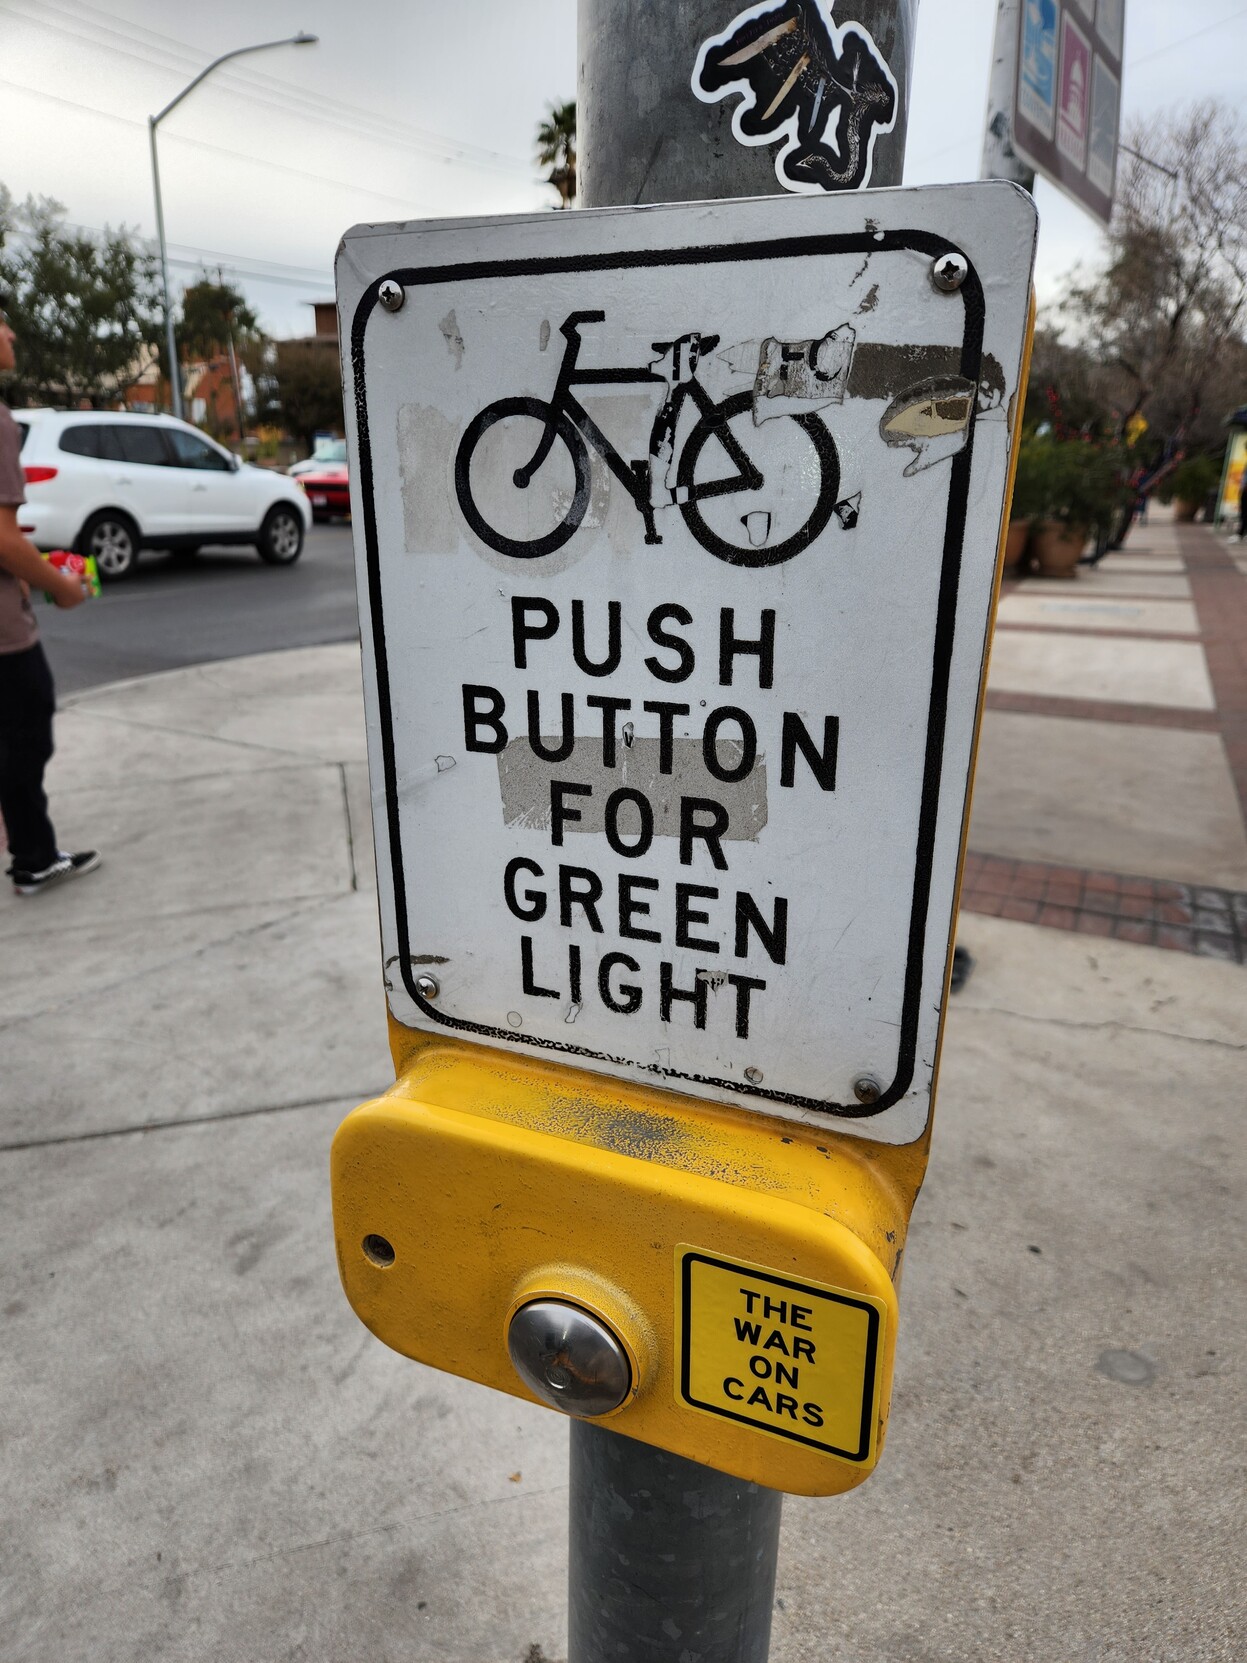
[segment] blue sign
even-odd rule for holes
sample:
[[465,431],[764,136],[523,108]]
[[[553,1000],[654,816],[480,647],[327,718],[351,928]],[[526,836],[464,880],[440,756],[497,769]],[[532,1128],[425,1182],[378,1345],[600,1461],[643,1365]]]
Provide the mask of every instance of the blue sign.
[[1058,7],[1055,0],[1024,0],[1022,11],[1022,32],[1018,87],[1018,112],[1050,138],[1053,134],[1056,99],[1057,39]]

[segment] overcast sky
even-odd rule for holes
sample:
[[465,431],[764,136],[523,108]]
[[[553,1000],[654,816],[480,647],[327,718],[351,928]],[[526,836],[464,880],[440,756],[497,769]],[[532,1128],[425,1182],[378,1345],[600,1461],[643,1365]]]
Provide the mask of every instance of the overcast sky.
[[[217,71],[159,129],[166,228],[178,283],[221,265],[277,336],[310,332],[310,313],[302,301],[331,296],[333,251],[343,230],[357,221],[524,211],[554,200],[532,162],[532,133],[548,102],[575,97],[575,0],[459,0],[450,6],[410,0],[0,0],[0,179],[17,195],[48,194],[65,203],[72,222],[93,228],[120,223],[155,236],[146,123],[210,58],[233,47],[306,30],[320,35],[319,45],[274,50]],[[995,0],[921,0],[905,182],[917,184],[972,179],[978,173]],[[1126,0],[1124,103],[1126,119],[1208,95],[1241,105],[1247,82],[1247,4],[1239,0]],[[1095,259],[1099,238],[1094,222],[1041,181],[1040,294],[1046,296],[1075,261]],[[741,6],[724,0],[725,25]]]

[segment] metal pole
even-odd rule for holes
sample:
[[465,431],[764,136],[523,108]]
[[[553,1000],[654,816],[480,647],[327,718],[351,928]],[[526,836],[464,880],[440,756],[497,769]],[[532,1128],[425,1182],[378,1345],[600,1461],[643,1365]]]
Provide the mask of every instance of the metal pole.
[[[746,7],[745,0],[635,0],[623,5],[604,0],[578,0],[579,64],[577,162],[579,200],[586,206],[613,205],[777,194],[781,189],[773,164],[778,145],[745,146],[731,132],[736,97],[703,104],[691,90],[697,52],[704,41],[723,32]],[[871,35],[900,89],[893,128],[875,140],[870,186],[900,185],[904,162],[909,86],[918,0],[836,0],[834,24],[857,23]],[[802,0],[813,11],[818,0]]]
[[149,138],[162,280],[166,333],[167,362],[174,416],[183,419],[183,403],[181,381],[170,296],[167,253],[157,151],[157,118],[149,116]]
[[684,1655],[705,1663],[765,1663],[769,1648],[782,1496],[578,1419],[571,1424],[569,1582],[569,1663],[674,1663]]
[[1035,175],[1014,150],[1012,140],[1012,118],[1021,8],[1022,0],[998,0],[980,178],[1006,178],[1033,192]]
[[166,329],[166,339],[174,416],[184,419],[182,386],[170,300],[167,255],[157,154],[156,131],[159,124],[197,86],[222,64],[237,57],[286,45],[316,44],[319,37],[303,32],[293,36],[234,49],[215,58],[154,116],[149,116],[149,134],[158,235],[161,262]]
[[[570,1447],[569,1663],[764,1663],[768,1655],[782,1496],[620,1435],[593,1421],[572,1420]],[[692,75],[702,42],[722,33],[747,8],[744,0],[579,0],[578,175],[580,202],[588,207],[777,194],[781,187],[775,171],[776,145],[744,146],[732,133],[733,97],[703,103],[692,91]],[[836,0],[834,24],[856,23],[869,32],[893,74],[899,93],[892,130],[876,139],[869,184],[898,185],[902,177],[917,0]],[[800,0],[813,11],[818,0]]]

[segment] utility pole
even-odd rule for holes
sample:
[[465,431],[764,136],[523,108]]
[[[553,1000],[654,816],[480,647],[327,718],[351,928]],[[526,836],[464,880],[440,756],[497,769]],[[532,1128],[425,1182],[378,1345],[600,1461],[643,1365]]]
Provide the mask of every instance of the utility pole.
[[[624,6],[606,0],[579,0],[578,27],[580,72],[577,107],[578,198],[583,207],[772,195],[781,189],[774,167],[775,145],[740,144],[731,130],[735,98],[707,104],[692,94],[691,83],[700,45],[727,28],[746,7],[731,0],[631,0]],[[910,76],[918,0],[837,0],[833,16],[835,25],[856,24],[869,33],[889,67],[899,93],[893,127],[875,141],[870,186],[900,185],[903,174]],[[798,11],[818,12],[818,0],[800,0]]]
[[[233,314],[231,308],[226,314],[228,360],[230,367],[232,388],[235,401],[236,424],[240,449],[243,448],[245,436],[241,385],[233,332]],[[224,290],[223,269],[218,265],[218,288]]]
[[[669,1663],[687,1655],[705,1663],[764,1663],[768,1655],[782,1495],[620,1435],[590,1421],[573,1419],[570,1429],[569,1663]],[[587,207],[773,195],[783,189],[774,164],[779,144],[744,144],[733,133],[734,96],[707,103],[691,87],[702,44],[726,31],[747,7],[735,0],[579,0],[578,170],[580,203]],[[886,186],[902,182],[917,0],[838,0],[830,20],[839,31],[852,23],[869,35],[896,85],[891,129],[875,137],[868,183]],[[776,31],[817,31],[829,19],[816,0],[775,7]],[[834,83],[812,95],[830,109],[837,98]],[[797,54],[789,90],[814,54]]]
[[1035,173],[1015,151],[1012,139],[1014,91],[1022,0],[998,0],[980,177],[1010,180],[1030,192],[1034,191]]

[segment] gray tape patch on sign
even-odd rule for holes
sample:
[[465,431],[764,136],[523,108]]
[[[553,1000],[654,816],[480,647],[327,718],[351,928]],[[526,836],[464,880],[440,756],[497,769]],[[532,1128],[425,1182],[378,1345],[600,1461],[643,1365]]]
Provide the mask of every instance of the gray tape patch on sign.
[[436,408],[410,402],[399,407],[397,435],[404,528],[404,546],[408,553],[443,554],[456,552],[459,543],[451,503],[454,457],[458,433],[454,424]]
[[[618,789],[627,788],[643,794],[653,808],[655,836],[679,836],[681,797],[712,798],[727,811],[730,823],[722,835],[726,840],[755,841],[768,819],[765,757],[759,756],[746,778],[731,783],[713,777],[706,767],[701,743],[690,739],[674,740],[671,773],[660,773],[660,739],[638,738],[620,750],[616,767],[605,767],[601,738],[578,740],[570,757],[554,764],[535,755],[527,740],[512,740],[498,755],[497,762],[504,823],[548,832],[551,818],[551,781],[572,779],[591,788],[591,794],[574,798],[581,819],[564,823],[565,833],[604,832],[606,800]],[[741,758],[740,742],[723,740],[718,747],[719,762],[729,771]],[[619,817],[631,834],[635,810],[625,806]],[[559,741],[545,737],[541,742],[552,750]]]

